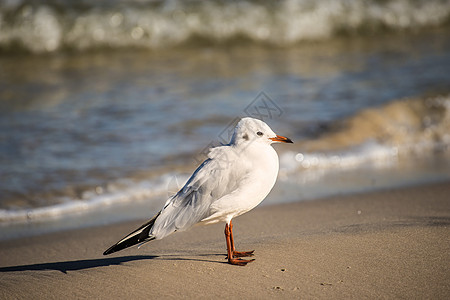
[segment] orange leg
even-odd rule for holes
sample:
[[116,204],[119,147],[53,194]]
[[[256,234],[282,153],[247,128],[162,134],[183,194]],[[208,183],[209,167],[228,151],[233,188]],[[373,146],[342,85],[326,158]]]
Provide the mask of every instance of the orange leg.
[[[248,260],[240,259],[238,255],[235,255],[235,253],[241,253],[234,250],[234,242],[232,238],[232,225],[230,221],[230,225],[226,224],[225,229],[225,234],[227,246],[227,253],[228,263],[235,265],[244,266],[248,263],[254,261],[254,259]],[[253,255],[253,251],[249,251],[251,252],[243,252],[247,254],[249,254],[244,256],[249,256]]]

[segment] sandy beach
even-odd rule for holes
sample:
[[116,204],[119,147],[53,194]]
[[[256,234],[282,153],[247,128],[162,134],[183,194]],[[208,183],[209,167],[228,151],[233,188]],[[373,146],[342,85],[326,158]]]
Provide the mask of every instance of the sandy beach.
[[303,202],[257,208],[233,221],[238,250],[255,250],[256,261],[245,267],[226,265],[223,224],[192,228],[188,232],[176,233],[162,240],[149,243],[140,249],[132,248],[104,257],[102,252],[142,222],[136,222],[64,232],[1,242],[0,251],[0,299],[41,299],[82,298],[111,299],[130,297],[141,299],[166,298],[189,298],[262,299],[275,297],[305,299],[448,299],[450,295],[450,182],[439,183]]

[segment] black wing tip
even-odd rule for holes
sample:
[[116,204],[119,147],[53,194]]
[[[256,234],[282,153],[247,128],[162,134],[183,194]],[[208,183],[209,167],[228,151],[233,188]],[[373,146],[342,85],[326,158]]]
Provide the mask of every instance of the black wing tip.
[[103,255],[108,255],[113,253],[116,252],[112,247],[108,249],[104,252],[103,251]]
[[[109,248],[102,255],[108,255],[113,253],[135,245],[141,243],[150,241],[156,238],[149,235],[150,230],[153,226],[155,221],[161,212],[160,212],[154,216],[154,217],[137,229],[128,235],[120,241]],[[142,231],[135,235],[133,234],[139,231]]]
[[130,247],[134,246],[138,244],[145,243],[155,239],[154,237],[151,237],[143,239],[135,238],[128,240],[127,240],[121,243],[116,244],[107,249],[103,254],[104,255],[108,255]]
[[121,250],[125,248],[126,247],[120,247],[119,244],[116,244],[112,246],[105,251],[104,251],[103,255],[108,255]]

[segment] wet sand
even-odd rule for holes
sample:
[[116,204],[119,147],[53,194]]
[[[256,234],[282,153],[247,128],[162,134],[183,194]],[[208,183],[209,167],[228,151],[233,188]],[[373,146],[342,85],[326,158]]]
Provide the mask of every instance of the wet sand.
[[162,240],[149,243],[140,249],[132,248],[107,256],[102,255],[103,251],[142,222],[136,222],[71,231],[0,242],[0,299],[27,299],[91,298],[102,299],[131,298],[143,299],[162,298],[218,298],[235,299],[240,298],[259,299],[277,297],[303,299],[378,299],[382,298],[421,299],[450,299],[450,182],[440,183],[347,196],[334,197],[312,201],[257,208],[233,221],[238,250],[255,250],[256,261],[244,267],[226,265],[223,224],[192,228],[188,232],[176,233]]

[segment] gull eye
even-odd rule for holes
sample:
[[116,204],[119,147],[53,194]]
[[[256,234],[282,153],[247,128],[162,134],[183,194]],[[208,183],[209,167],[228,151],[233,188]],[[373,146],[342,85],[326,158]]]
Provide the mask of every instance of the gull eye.
[[264,134],[262,132],[258,131],[257,134],[258,136],[262,136]]

